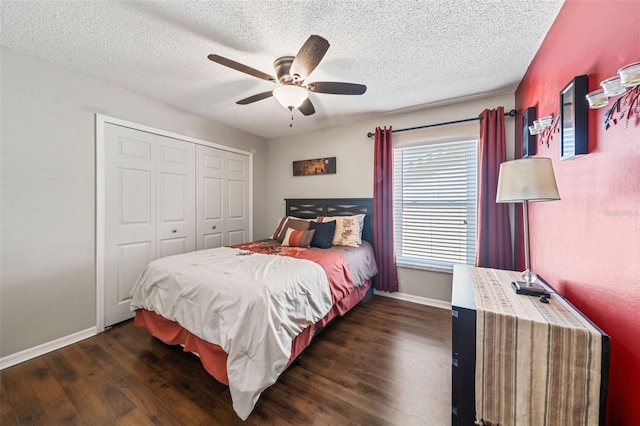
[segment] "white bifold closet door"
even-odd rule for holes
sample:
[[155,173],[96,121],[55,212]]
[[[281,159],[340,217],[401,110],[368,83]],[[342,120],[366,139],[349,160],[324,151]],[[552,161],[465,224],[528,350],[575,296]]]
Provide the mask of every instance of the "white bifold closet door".
[[195,148],[194,144],[107,123],[106,131],[105,288],[105,325],[110,325],[130,318],[134,315],[130,310],[130,291],[135,281],[146,265],[156,258],[193,251],[195,247]]
[[200,250],[242,243],[249,240],[249,162],[247,156],[241,154],[199,145],[196,148],[196,249]]
[[199,250],[247,242],[250,238],[250,163],[249,156],[112,124],[105,124],[105,234],[104,325],[108,326],[130,318],[134,315],[130,310],[130,292],[133,285],[148,263],[157,258]]

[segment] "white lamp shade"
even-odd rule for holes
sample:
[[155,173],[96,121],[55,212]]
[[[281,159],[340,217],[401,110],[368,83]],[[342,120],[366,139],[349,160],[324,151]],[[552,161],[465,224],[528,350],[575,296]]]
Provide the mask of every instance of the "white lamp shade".
[[308,98],[308,94],[307,90],[301,87],[293,85],[283,85],[273,90],[273,95],[284,108],[290,109],[299,108],[302,103]]
[[503,162],[500,167],[497,190],[496,202],[501,203],[508,203],[528,201],[551,201],[560,199],[554,174],[551,159],[533,157]]

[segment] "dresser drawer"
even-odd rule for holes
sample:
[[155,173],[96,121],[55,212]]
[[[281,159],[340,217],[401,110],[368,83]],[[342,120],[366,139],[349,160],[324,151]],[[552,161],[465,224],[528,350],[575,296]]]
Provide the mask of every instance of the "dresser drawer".
[[452,425],[473,425],[475,418],[475,375],[476,335],[476,315],[475,310],[452,306]]

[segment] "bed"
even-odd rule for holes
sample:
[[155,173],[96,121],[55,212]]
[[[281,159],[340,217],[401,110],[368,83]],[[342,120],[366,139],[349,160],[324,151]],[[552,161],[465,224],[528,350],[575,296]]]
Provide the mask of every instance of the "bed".
[[262,391],[276,382],[277,378],[302,352],[310,343],[315,334],[334,318],[347,312],[372,292],[371,279],[377,272],[372,243],[372,199],[287,199],[285,215],[270,239],[167,257],[151,262],[133,287],[131,309],[135,311],[134,324],[145,328],[154,336],[168,344],[183,346],[185,351],[194,352],[199,356],[206,371],[220,382],[229,386],[234,410],[243,421],[250,415]]

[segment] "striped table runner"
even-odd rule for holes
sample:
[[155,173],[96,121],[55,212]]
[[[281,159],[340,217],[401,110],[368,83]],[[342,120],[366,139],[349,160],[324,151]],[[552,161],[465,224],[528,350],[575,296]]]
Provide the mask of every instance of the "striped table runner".
[[539,298],[515,294],[510,282],[520,279],[520,272],[468,267],[467,272],[473,288],[477,311],[476,360],[476,413],[479,424],[508,426],[575,425],[597,425],[599,420],[599,401],[601,376],[602,334],[560,296],[552,294],[548,304],[541,303]]

